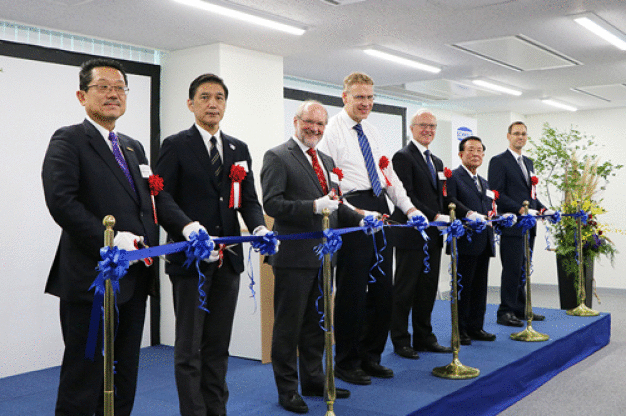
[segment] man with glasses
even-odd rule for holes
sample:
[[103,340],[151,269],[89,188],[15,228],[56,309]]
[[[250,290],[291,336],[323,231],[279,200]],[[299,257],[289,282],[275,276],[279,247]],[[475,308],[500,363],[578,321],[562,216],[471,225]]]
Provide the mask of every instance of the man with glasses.
[[[249,230],[259,237],[268,233],[256,192],[248,147],[244,142],[224,133],[219,126],[226,109],[228,90],[222,78],[213,74],[202,74],[191,82],[186,103],[196,122],[189,128],[166,138],[163,142],[156,168],[157,173],[163,177],[165,190],[171,193],[175,200],[187,215],[204,225],[211,236],[240,236],[239,212]],[[225,415],[229,393],[226,381],[226,375],[233,322],[240,284],[240,275],[244,270],[244,256],[241,243],[222,251],[213,253],[210,260],[216,260],[223,255],[222,261],[202,262],[199,269],[205,277],[202,289],[206,296],[206,304],[201,305],[199,299],[198,272],[195,267],[185,267],[185,253],[176,253],[169,256],[166,270],[172,283],[176,321],[175,356],[175,373],[181,416]],[[181,234],[169,234],[170,239],[182,241]],[[233,186],[234,177],[239,177],[238,186]]]
[[[533,162],[521,152],[527,141],[527,127],[522,121],[516,121],[509,126],[507,136],[509,143],[508,149],[490,160],[488,172],[488,180],[492,188],[499,192],[498,205],[498,211],[524,214],[523,201],[529,201],[529,215],[537,215],[541,212],[551,216],[555,211],[549,210],[533,195],[531,182],[533,173]],[[518,227],[503,228],[500,243],[500,255],[502,264],[501,285],[501,303],[497,312],[497,323],[502,325],[520,327],[524,326],[526,301],[525,290],[525,258],[522,229]],[[529,245],[532,252],[537,227],[533,227],[529,233]],[[533,314],[533,321],[543,321],[545,317],[538,314]]]
[[[437,293],[440,263],[443,240],[436,227],[429,227],[426,231],[428,238],[427,255],[424,251],[425,240],[417,230],[406,228],[394,230],[394,243],[396,250],[396,270],[394,282],[391,336],[396,354],[405,358],[414,359],[418,358],[417,350],[442,353],[451,351],[450,347],[445,347],[439,344],[431,324],[431,317]],[[428,220],[449,223],[449,217],[444,203],[443,186],[445,179],[442,161],[431,153],[428,146],[434,141],[437,125],[437,119],[431,112],[420,108],[412,118],[410,126],[413,139],[393,156],[394,168],[413,204],[424,213]],[[400,212],[394,212],[392,218],[400,222],[406,222],[406,217]],[[408,319],[411,313],[413,333],[412,340],[408,328]]]
[[[350,233],[343,236],[343,245],[337,256],[337,289],[335,303],[336,377],[350,383],[364,385],[371,384],[371,377],[393,378],[393,370],[379,364],[387,339],[391,317],[392,295],[392,263],[390,246],[381,252],[382,262],[378,261],[377,252],[385,245],[382,233],[376,233],[372,236],[364,233]],[[395,174],[390,161],[383,174],[380,167],[383,160],[382,137],[377,128],[366,120],[372,110],[374,101],[373,80],[366,74],[355,72],[345,77],[342,97],[344,106],[341,112],[329,119],[319,150],[331,156],[344,175],[341,187],[346,201],[359,209],[382,214],[389,213],[387,197],[404,213],[410,217],[423,214],[412,205],[402,184]],[[388,186],[385,177],[390,181]]]
[[[198,228],[177,206],[169,194],[164,191],[155,196],[154,212],[148,181],[150,170],[142,145],[137,141],[115,131],[116,121],[125,113],[128,89],[126,72],[117,61],[106,59],[93,59],[81,65],[77,98],[86,111],[86,119],[80,124],[64,127],[56,131],[52,137],[43,162],[42,177],[46,203],[53,218],[62,227],[62,235],[46,286],[45,291],[60,298],[60,321],[65,345],[55,415],[90,415],[103,413],[103,377],[102,336],[98,335],[91,351],[86,351],[94,293],[90,287],[98,274],[96,270],[104,235],[103,217],[113,215],[116,219],[114,244],[125,251],[135,250],[138,244],[159,244],[156,220],[170,232],[185,233]],[[130,415],[135,397],[140,346],[149,289],[158,279],[157,267],[148,268],[143,262],[134,261],[120,281],[117,296],[116,334],[114,344],[115,376],[114,411],[116,415]],[[99,334],[100,322],[96,320],[95,334]]]
[[[272,343],[272,364],[281,406],[290,411],[304,414],[309,409],[298,392],[298,380],[304,396],[324,396],[324,372],[322,362],[324,350],[324,332],[320,325],[320,316],[317,309],[323,310],[323,301],[319,301],[321,283],[320,267],[322,263],[314,248],[323,242],[319,239],[287,240],[282,242],[280,252],[268,258],[274,272],[274,323]],[[263,194],[263,204],[267,214],[274,218],[274,231],[282,235],[322,231],[322,216],[324,208],[337,213],[331,216],[331,228],[335,228],[338,222],[347,226],[356,226],[363,217],[347,207],[336,198],[339,193],[339,176],[333,171],[335,164],[330,157],[315,149],[321,139],[327,122],[327,110],[317,101],[305,101],[299,106],[293,119],[295,134],[289,140],[265,153],[261,175]],[[337,388],[337,398],[347,398],[351,392],[347,390]]]

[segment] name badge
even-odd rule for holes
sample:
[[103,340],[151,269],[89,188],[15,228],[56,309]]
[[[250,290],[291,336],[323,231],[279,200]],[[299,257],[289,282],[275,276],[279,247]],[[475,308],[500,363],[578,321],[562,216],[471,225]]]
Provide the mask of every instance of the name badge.
[[438,173],[438,179],[441,180],[445,180],[443,181],[447,180],[447,177],[446,177],[444,172],[440,171]]
[[143,165],[139,165],[140,170],[143,178],[150,178],[148,177],[152,175],[152,172],[150,166],[146,164],[141,164]]
[[495,199],[495,195],[493,191],[491,190],[486,190],[486,196],[491,199]]
[[333,172],[330,172],[330,178],[331,182],[336,183],[340,183],[339,178],[337,174]]

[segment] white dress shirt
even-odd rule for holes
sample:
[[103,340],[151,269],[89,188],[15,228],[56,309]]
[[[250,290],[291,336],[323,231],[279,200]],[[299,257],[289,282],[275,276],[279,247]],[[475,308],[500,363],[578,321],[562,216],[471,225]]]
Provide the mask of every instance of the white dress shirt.
[[[311,167],[313,164],[312,158],[307,152],[309,148],[309,147],[304,144],[301,140],[294,136],[292,136],[293,140],[297,143],[300,148],[309,162],[311,163]],[[324,175],[330,190],[330,183],[328,173],[325,168],[325,167],[317,153],[317,146],[313,149],[316,150],[316,157]]]
[[210,155],[213,146],[210,141],[211,137],[216,137],[216,147],[221,160],[223,161],[223,142],[221,136],[221,129],[218,129],[216,133],[213,135],[201,127],[196,123],[195,124],[196,128],[198,129],[207,149],[207,150]]
[[[357,124],[343,108],[341,112],[330,118],[325,130],[323,138],[318,146],[319,150],[333,158],[336,164],[342,171],[344,175],[341,186],[343,194],[353,191],[370,190],[372,187],[358,139],[357,132],[352,128]],[[389,156],[389,165],[385,172],[392,186],[386,188],[386,182],[378,165],[381,158],[384,154],[380,145],[382,139],[378,130],[366,120],[362,120],[360,124],[369,142],[381,186],[386,189],[387,197],[405,213],[410,209],[414,208],[401,182],[395,173]]]

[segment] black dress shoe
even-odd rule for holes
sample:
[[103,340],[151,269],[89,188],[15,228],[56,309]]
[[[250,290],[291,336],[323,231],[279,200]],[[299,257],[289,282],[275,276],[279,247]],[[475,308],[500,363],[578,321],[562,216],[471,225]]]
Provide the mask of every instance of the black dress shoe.
[[522,327],[524,325],[522,321],[515,316],[512,312],[507,312],[497,318],[497,324],[508,326],[518,327]]
[[417,352],[410,347],[407,346],[394,349],[394,352],[398,355],[405,358],[412,359],[419,359],[419,356]]
[[424,352],[424,351],[428,352],[443,353],[451,353],[453,348],[449,347],[445,347],[439,344],[437,343],[439,342],[434,342],[434,343],[422,345],[416,348],[415,347],[413,348],[417,351]]
[[460,344],[463,345],[471,345],[471,339],[467,332],[460,332]]
[[533,321],[543,321],[545,320],[545,316],[543,315],[533,313]]
[[[322,385],[321,387],[317,387],[310,390],[302,390],[302,396],[324,397],[324,388]],[[346,389],[336,388],[336,399],[345,399],[350,397],[350,391]]]
[[297,391],[291,391],[279,395],[279,404],[285,409],[292,412],[297,413],[307,413],[309,409],[304,401]]
[[351,384],[364,385],[371,385],[371,377],[362,370],[363,369],[344,370],[336,366],[335,371],[335,376],[340,379],[346,382]]
[[362,361],[361,367],[364,372],[370,376],[380,378],[392,378],[394,375],[393,370],[387,367],[385,367],[375,362],[371,361]]
[[467,334],[471,340],[484,341],[495,341],[497,335],[489,333],[481,329],[482,330],[476,331],[468,331]]

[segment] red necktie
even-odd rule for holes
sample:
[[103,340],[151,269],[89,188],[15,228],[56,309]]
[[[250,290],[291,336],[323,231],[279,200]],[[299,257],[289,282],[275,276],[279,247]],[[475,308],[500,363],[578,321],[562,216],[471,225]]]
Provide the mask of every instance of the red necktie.
[[317,176],[323,191],[324,195],[328,194],[329,191],[327,183],[322,169],[317,158],[315,149],[309,148],[306,152],[312,157],[312,165],[315,172]]

